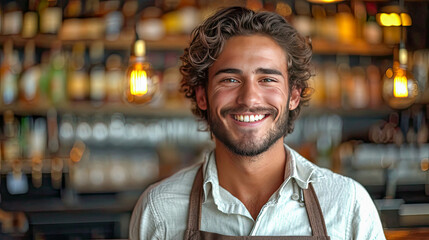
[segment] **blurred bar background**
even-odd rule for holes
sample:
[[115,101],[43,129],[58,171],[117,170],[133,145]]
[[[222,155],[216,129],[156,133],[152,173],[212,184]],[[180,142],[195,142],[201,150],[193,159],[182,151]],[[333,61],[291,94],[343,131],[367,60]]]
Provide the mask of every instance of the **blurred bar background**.
[[[237,5],[277,12],[290,21],[312,44],[315,76],[310,80],[314,96],[297,121],[294,132],[285,141],[314,163],[355,179],[369,191],[379,211],[388,239],[427,239],[429,232],[429,84],[428,79],[429,57],[429,2],[421,0],[390,1],[384,0],[321,1],[313,0],[110,0],[26,0],[16,1],[0,0],[0,239],[127,239],[131,212],[137,199],[146,187],[197,161],[213,145],[203,123],[195,119],[190,110],[190,103],[180,94],[180,57],[188,43],[191,30],[219,7]],[[146,42],[146,60],[152,64],[157,81],[155,94],[149,103],[138,105],[125,104],[123,100],[125,74],[136,36]]]

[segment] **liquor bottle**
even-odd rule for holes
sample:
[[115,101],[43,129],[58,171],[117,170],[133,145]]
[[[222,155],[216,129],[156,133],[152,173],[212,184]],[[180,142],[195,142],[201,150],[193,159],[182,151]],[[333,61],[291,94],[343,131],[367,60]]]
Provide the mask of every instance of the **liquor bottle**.
[[28,6],[28,10],[24,15],[23,19],[23,23],[21,35],[24,38],[32,38],[37,34],[38,28],[38,23],[39,17],[37,12],[36,11],[36,1],[34,0],[29,0]]
[[66,64],[66,58],[63,51],[62,52],[61,42],[55,42],[52,47],[51,52],[50,69],[48,77],[48,83],[50,87],[50,98],[51,102],[55,105],[59,105],[63,104],[67,99],[67,76],[65,68]]
[[103,65],[104,51],[104,47],[103,42],[97,41],[92,44],[90,48],[90,56],[91,64],[89,76],[90,76],[90,98],[92,102],[96,105],[100,105],[104,101],[106,97],[106,89],[105,66]]
[[50,51],[43,51],[41,55],[40,66],[40,70],[39,91],[39,101],[42,103],[47,103],[49,102],[50,92],[50,80],[51,76],[50,75],[51,71],[50,66],[51,68],[50,61]]
[[18,52],[13,50],[13,45],[12,40],[7,40],[4,45],[4,60],[0,68],[0,78],[1,84],[0,88],[1,90],[1,97],[3,104],[7,105],[15,102],[17,98],[18,94],[18,74],[20,71],[20,66],[18,56]]
[[105,31],[105,38],[110,41],[113,41],[118,39],[120,35],[124,22],[124,17],[121,11],[119,11],[119,8],[115,10],[105,15],[105,21],[106,26]]
[[352,68],[353,82],[353,88],[352,86],[353,91],[350,92],[351,96],[351,101],[353,109],[354,108],[361,109],[366,108],[369,103],[369,93],[368,84],[366,76],[365,71],[361,66],[357,66]]
[[382,94],[381,87],[381,74],[379,69],[378,66],[374,65],[369,65],[366,69],[366,73],[367,81],[369,85],[369,91],[370,99],[369,105],[370,107],[375,109],[379,107],[380,107],[382,101],[381,98]]
[[99,0],[86,0],[88,1],[84,1],[84,8],[83,6],[84,11],[84,15],[88,17],[93,17],[99,14],[100,7],[100,3]]
[[139,9],[139,4],[137,0],[126,0],[123,5],[122,9],[122,13],[124,18],[124,25],[123,30],[127,32],[129,31],[133,31],[134,28],[135,30],[136,22],[136,18],[135,18],[137,10]]
[[55,154],[58,152],[59,148],[58,124],[57,113],[58,112],[54,109],[56,108],[52,108],[48,110],[47,115],[47,143],[48,149],[50,154]]
[[60,146],[59,153],[67,155],[70,151],[72,145],[75,140],[75,132],[76,126],[74,116],[70,114],[65,114],[61,116],[61,118],[59,126],[59,134]]
[[85,46],[83,42],[77,42],[73,47],[70,65],[68,72],[67,83],[67,90],[69,99],[73,101],[82,101],[87,99],[89,94],[89,78],[85,63]]
[[80,16],[82,12],[82,1],[80,0],[70,0],[64,10],[64,17],[69,18],[75,18]]
[[356,20],[351,12],[351,11],[350,7],[346,4],[339,4],[338,7],[338,13],[335,15],[337,27],[338,27],[338,32],[339,36],[338,37],[339,41],[345,43],[349,43],[353,42],[356,38],[358,33],[357,32]]
[[34,122],[34,127],[30,134],[30,156],[32,164],[32,178],[33,186],[37,188],[42,185],[42,176],[43,160],[45,156],[45,153],[47,138],[46,120],[43,118],[37,118]]
[[5,35],[16,35],[20,34],[22,29],[23,13],[21,9],[19,7],[18,3],[14,1],[11,1],[6,5],[4,13],[3,20],[2,33]]
[[3,155],[2,157],[7,165],[11,166],[14,159],[16,159],[20,157],[20,148],[18,136],[19,126],[19,124],[12,111],[8,110],[4,112],[3,116],[3,120],[4,126],[3,125],[4,136],[5,138],[2,147],[3,147],[2,151]]
[[111,54],[108,58],[106,62],[106,74],[107,94],[107,98],[109,102],[118,102],[121,100],[122,94],[122,85],[123,79],[125,74],[121,64],[122,60],[121,56],[120,56],[116,54]]
[[[326,64],[324,68],[325,70],[324,74],[325,86],[324,85],[326,101],[327,106],[331,107],[332,108],[340,108],[341,106],[341,87],[340,78],[338,74],[336,66],[333,64],[328,64],[330,63]],[[318,90],[317,88],[316,91]]]
[[31,146],[30,142],[31,136],[31,131],[33,130],[34,124],[33,118],[29,116],[24,116],[26,117],[20,117],[19,134],[19,142],[21,154],[22,159],[27,159],[31,158]]
[[26,103],[35,103],[38,101],[39,89],[39,83],[41,75],[41,71],[40,66],[35,63],[35,44],[33,40],[31,40],[26,43],[25,48],[23,68],[19,81],[19,86],[20,100]]
[[61,27],[62,23],[62,9],[57,0],[48,0],[46,5],[46,1],[42,0],[39,6],[40,22],[40,31],[41,33],[50,34],[57,34],[59,31]]
[[364,24],[363,34],[365,38],[366,41],[371,44],[378,44],[382,42],[382,29],[378,23],[376,21],[377,8],[375,3],[366,3],[366,6],[368,14],[367,21],[365,25]]

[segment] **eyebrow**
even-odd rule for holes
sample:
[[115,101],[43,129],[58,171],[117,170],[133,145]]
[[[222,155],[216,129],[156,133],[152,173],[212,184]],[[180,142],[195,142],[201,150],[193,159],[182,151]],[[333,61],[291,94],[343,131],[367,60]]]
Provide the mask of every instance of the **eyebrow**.
[[243,71],[239,69],[233,68],[226,68],[224,69],[220,69],[220,70],[216,72],[214,76],[224,73],[240,74],[243,74]]
[[[283,76],[283,74],[279,71],[275,69],[265,68],[257,68],[256,71],[257,74],[263,74],[278,75]],[[243,74],[243,71],[239,69],[233,68],[226,68],[224,69],[220,69],[220,70],[216,72],[214,76],[224,73],[241,74]]]
[[258,68],[256,71],[256,73],[260,74],[264,74],[277,75],[283,76],[283,74],[279,71],[275,69],[265,68]]

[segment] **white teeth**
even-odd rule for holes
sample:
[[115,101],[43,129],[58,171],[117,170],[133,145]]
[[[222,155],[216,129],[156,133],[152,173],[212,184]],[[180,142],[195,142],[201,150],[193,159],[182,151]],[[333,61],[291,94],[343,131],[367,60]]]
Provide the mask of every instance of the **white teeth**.
[[257,114],[259,115],[234,115],[234,119],[241,122],[252,122],[259,121],[265,117],[265,115],[261,114]]

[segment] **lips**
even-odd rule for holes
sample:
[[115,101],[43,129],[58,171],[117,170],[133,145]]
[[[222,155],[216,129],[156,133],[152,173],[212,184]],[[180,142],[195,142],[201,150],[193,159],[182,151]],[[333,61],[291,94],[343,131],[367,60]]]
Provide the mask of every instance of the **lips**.
[[238,114],[234,114],[233,117],[236,121],[243,122],[256,122],[262,120],[267,115],[263,114],[256,114],[246,115]]

